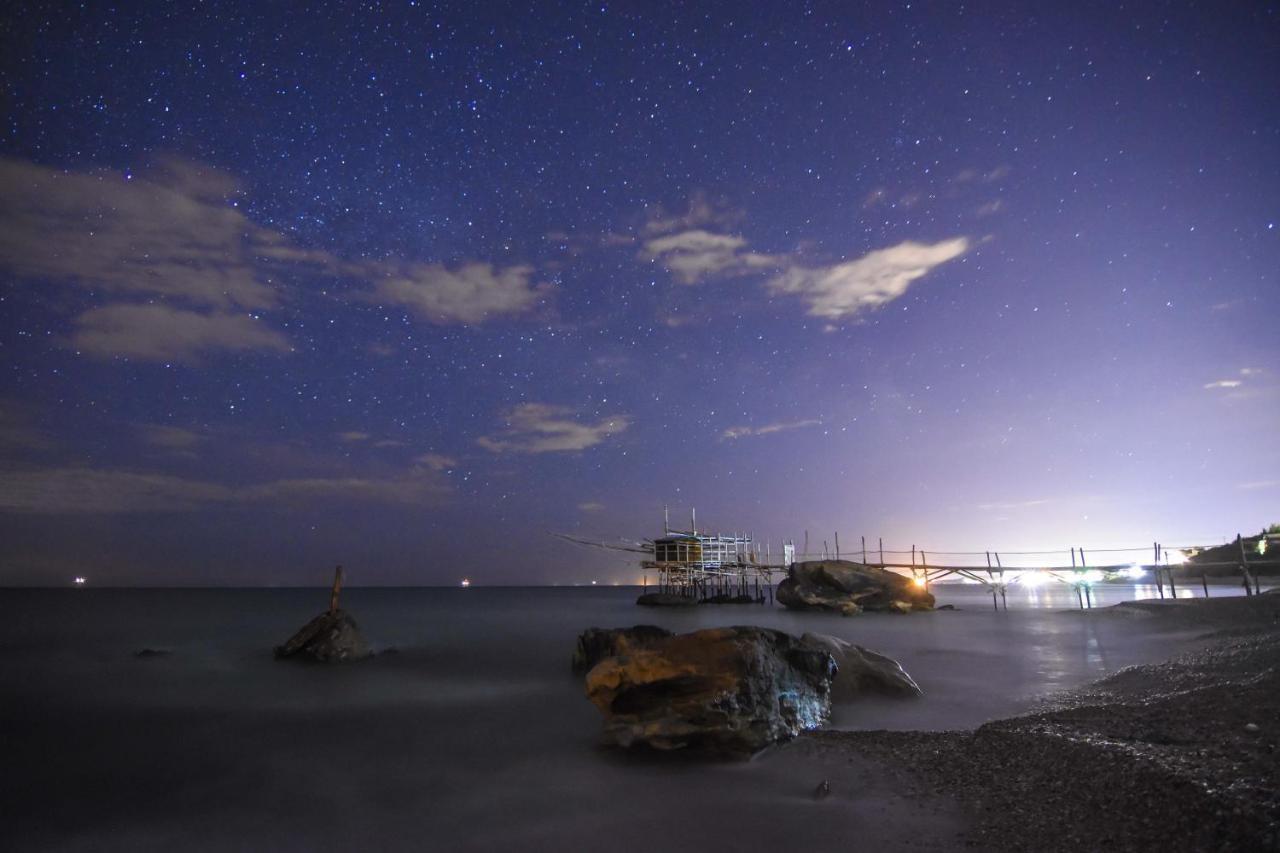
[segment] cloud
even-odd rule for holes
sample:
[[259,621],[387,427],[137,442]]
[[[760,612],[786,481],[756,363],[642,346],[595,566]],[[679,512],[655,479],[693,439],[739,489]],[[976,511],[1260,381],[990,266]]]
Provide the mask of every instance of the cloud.
[[173,512],[189,511],[210,504],[231,501],[235,491],[223,485],[184,479],[163,474],[80,468],[61,468],[37,470],[0,472],[0,510],[59,514],[90,513]]
[[246,314],[201,313],[160,304],[115,304],[88,310],[74,320],[69,342],[72,347],[90,355],[107,358],[119,356],[148,361],[191,361],[213,351],[271,351],[288,352],[291,348],[287,337],[263,323]]
[[903,295],[912,283],[943,263],[963,255],[971,245],[966,237],[958,237],[932,244],[907,241],[888,248],[873,251],[857,259],[829,266],[813,268],[795,265],[766,282],[768,289],[774,293],[799,295],[808,303],[808,314],[833,320],[851,317],[879,307]]
[[582,424],[571,419],[571,410],[565,407],[536,403],[525,403],[517,406],[508,413],[506,429],[494,435],[480,437],[476,443],[493,453],[533,453],[579,451],[597,445],[609,437],[625,430],[630,425],[630,418],[624,415],[614,415],[603,418],[593,424]]
[[139,427],[139,431],[143,440],[151,446],[176,451],[189,450],[204,441],[205,436],[191,430],[164,425],[144,425]]
[[12,400],[0,399],[0,450],[18,450],[29,451],[51,449],[55,443],[31,423],[36,420],[34,408],[28,404]]
[[238,191],[236,182],[224,172],[184,161],[167,160],[148,176],[131,176],[105,171],[63,171],[16,160],[0,160],[0,264],[21,278],[78,286],[98,293],[178,299],[194,305],[226,310],[237,307],[263,310],[277,303],[279,297],[264,275],[264,263],[326,262],[328,256],[293,247],[282,235],[255,224],[227,200]]
[[422,319],[439,324],[455,323],[476,324],[501,316],[525,314],[542,300],[547,288],[532,285],[532,266],[519,265],[497,270],[492,264],[476,262],[451,270],[440,264],[412,264],[400,266],[381,264],[366,268],[375,280],[373,297],[384,302],[405,307]]
[[436,503],[449,493],[448,487],[431,471],[419,468],[393,477],[351,477],[282,479],[238,487],[150,472],[72,467],[0,472],[0,511],[53,514],[109,514],[186,512],[220,506],[252,504],[290,505],[323,500],[412,505]]
[[1049,499],[1035,499],[1019,502],[997,502],[980,504],[976,507],[982,511],[1005,511],[1031,508],[1043,505],[1049,503]]
[[714,226],[722,229],[730,227],[742,219],[745,211],[712,201],[705,192],[699,190],[692,193],[687,210],[680,214],[669,214],[660,206],[655,206],[642,229],[645,235],[651,236]]
[[595,501],[588,501],[577,504],[577,508],[581,511],[586,512],[597,512],[602,510],[605,508],[605,504]]
[[743,237],[713,233],[699,228],[649,240],[644,245],[641,257],[661,264],[671,271],[682,284],[694,284],[709,278],[734,276],[778,266],[779,259],[769,255],[746,251],[747,242]]
[[1239,369],[1238,374],[1241,378],[1221,379],[1205,383],[1202,387],[1207,390],[1228,389],[1236,389],[1246,384],[1246,380],[1262,376],[1264,371],[1258,368],[1246,368]]
[[338,437],[341,441],[349,443],[362,442],[367,440],[371,437],[369,433],[358,431],[345,431],[338,433]]
[[1237,488],[1243,490],[1261,490],[1272,489],[1280,487],[1280,480],[1262,480],[1237,484]]
[[[94,355],[180,361],[219,350],[287,350],[286,338],[245,315],[277,307],[288,299],[287,274],[301,270],[320,275],[353,279],[373,288],[368,297],[409,307],[414,314],[434,323],[474,323],[528,312],[542,299],[545,288],[532,286],[532,268],[518,265],[502,269],[474,261],[451,271],[442,265],[398,259],[372,261],[347,259],[327,251],[300,247],[279,231],[254,223],[237,207],[238,182],[228,173],[203,164],[171,158],[140,174],[95,170],[61,170],[13,159],[0,159],[0,268],[25,281],[77,289],[99,302],[99,307],[80,316],[71,343]],[[164,311],[183,331],[166,333]],[[179,339],[189,332],[197,339],[189,345]]]
[[415,461],[433,471],[443,471],[457,467],[459,463],[457,459],[447,455],[435,453],[426,453],[417,457]]
[[758,427],[744,426],[730,427],[722,432],[721,438],[727,440],[734,440],[745,437],[765,435],[813,426],[820,425],[822,421],[815,419],[773,423]]

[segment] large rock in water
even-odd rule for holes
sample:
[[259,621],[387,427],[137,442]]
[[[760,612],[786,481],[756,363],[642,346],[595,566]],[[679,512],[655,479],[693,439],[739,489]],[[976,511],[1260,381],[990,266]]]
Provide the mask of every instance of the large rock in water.
[[612,629],[588,628],[579,635],[572,662],[572,671],[576,674],[586,673],[603,659],[655,647],[674,635],[671,631],[660,627],[648,625],[638,625],[631,628],[616,628]]
[[586,694],[605,715],[604,736],[622,747],[644,745],[664,751],[692,747],[719,753],[748,754],[822,724],[829,712],[831,683],[836,674],[836,663],[830,651],[776,630],[753,627],[707,629],[655,641],[648,647],[600,660],[586,676]]
[[923,691],[897,661],[886,656],[836,637],[825,635],[806,633],[801,638],[803,642],[830,652],[836,661],[838,672],[832,686],[832,696],[834,700],[847,699],[869,690],[897,696],[915,697],[923,695]]
[[906,611],[933,609],[935,601],[932,595],[914,583],[912,579],[888,570],[850,561],[825,560],[796,563],[791,565],[787,577],[780,582],[775,593],[776,600],[790,609],[804,610],[809,609],[833,611],[849,615],[865,610]]
[[275,647],[276,658],[301,658],[327,663],[333,663],[359,660],[370,656],[371,650],[354,619],[342,609],[334,609],[321,614],[309,622],[281,646]]

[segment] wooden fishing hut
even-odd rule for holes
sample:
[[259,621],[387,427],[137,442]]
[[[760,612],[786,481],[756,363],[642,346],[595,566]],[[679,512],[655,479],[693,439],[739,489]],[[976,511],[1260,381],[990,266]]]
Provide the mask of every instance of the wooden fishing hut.
[[[772,571],[779,567],[769,565],[768,555],[762,555],[752,537],[748,535],[698,532],[695,511],[691,512],[690,530],[672,530],[664,508],[664,535],[652,540],[653,558],[642,563],[647,576],[649,570],[657,572],[658,592],[709,601],[751,600],[761,602],[772,598]],[[794,559],[794,546],[788,543],[784,548],[784,567]]]

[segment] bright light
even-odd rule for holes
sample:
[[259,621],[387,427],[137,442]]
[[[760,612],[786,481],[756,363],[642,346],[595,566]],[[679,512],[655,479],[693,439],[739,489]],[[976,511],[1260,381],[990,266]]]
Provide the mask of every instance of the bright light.
[[1081,579],[1088,583],[1094,583],[1102,581],[1104,579],[1104,575],[1102,571],[1095,569],[1091,570],[1088,570],[1082,573]]
[[1257,553],[1260,555],[1265,555],[1267,548],[1267,537],[1264,535],[1259,538],[1256,548]]
[[1171,565],[1180,565],[1186,562],[1188,558],[1184,552],[1174,549],[1170,550],[1165,550],[1165,558],[1167,563]]
[[1020,579],[1024,586],[1037,586],[1043,584],[1046,579],[1044,575],[1037,571],[1025,571],[1020,574]]
[[469,578],[462,578],[460,585],[461,587],[466,588],[471,585]]
[[86,582],[86,578],[77,575],[74,579],[74,583],[77,585],[84,585]]
[[1125,576],[1135,580],[1141,578],[1146,574],[1145,570],[1140,564],[1135,563],[1122,571]]
[[916,586],[920,587],[924,587],[926,583],[925,579],[920,577],[913,578],[913,582]]

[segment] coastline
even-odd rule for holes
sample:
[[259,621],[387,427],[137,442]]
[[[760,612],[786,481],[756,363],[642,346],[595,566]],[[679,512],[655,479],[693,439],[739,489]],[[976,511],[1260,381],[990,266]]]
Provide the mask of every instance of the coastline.
[[1163,629],[1203,630],[1205,646],[1160,663],[1128,667],[1090,685],[1052,697],[1044,710],[990,722],[970,731],[820,731],[803,736],[820,750],[873,764],[895,779],[909,800],[956,803],[967,825],[958,839],[961,846],[1013,851],[1128,850],[1280,850],[1280,647],[1280,593],[1252,597],[1125,603],[1083,617],[1148,619]]

